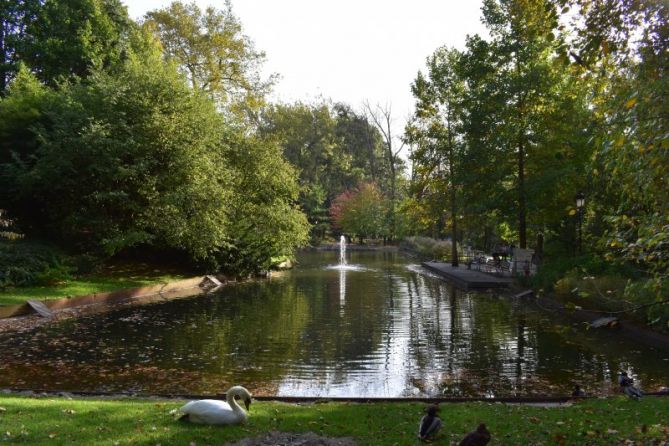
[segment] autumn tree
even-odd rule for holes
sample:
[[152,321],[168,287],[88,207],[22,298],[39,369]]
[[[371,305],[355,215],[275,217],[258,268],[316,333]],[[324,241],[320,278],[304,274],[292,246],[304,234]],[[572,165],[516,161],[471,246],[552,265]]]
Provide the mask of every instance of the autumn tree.
[[366,237],[383,236],[387,235],[386,208],[388,204],[376,185],[372,183],[363,183],[354,190],[346,191],[335,198],[330,209],[331,218],[335,226],[345,233],[358,237],[361,244]]

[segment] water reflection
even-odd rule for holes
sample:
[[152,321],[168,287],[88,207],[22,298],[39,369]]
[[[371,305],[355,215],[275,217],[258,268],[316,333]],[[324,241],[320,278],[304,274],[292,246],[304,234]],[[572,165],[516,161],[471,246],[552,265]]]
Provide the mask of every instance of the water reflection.
[[231,384],[243,384],[258,394],[317,396],[402,396],[425,395],[466,396],[500,396],[569,393],[575,381],[581,383],[589,393],[608,393],[615,389],[615,377],[620,368],[627,370],[647,390],[668,382],[669,353],[631,345],[613,337],[580,330],[521,301],[511,301],[491,295],[461,292],[395,254],[350,252],[349,264],[360,266],[355,269],[331,269],[338,253],[305,253],[297,269],[272,279],[225,288],[213,295],[118,311],[112,314],[71,321],[14,336],[0,335],[0,386],[69,390],[90,390],[195,393],[220,392]]
[[343,316],[344,312],[343,312],[346,300],[346,270],[342,268],[339,272],[339,290],[340,296],[339,294],[340,300],[340,316]]

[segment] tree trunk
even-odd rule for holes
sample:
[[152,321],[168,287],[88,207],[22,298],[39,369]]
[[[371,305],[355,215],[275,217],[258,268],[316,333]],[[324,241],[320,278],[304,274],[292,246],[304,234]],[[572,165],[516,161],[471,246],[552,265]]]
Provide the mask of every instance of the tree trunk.
[[456,267],[459,265],[457,247],[457,200],[455,176],[455,160],[453,134],[451,130],[451,125],[450,114],[449,112],[448,133],[448,157],[450,182],[450,202],[452,222],[452,233],[451,262],[452,266]]
[[525,151],[522,136],[520,137],[518,149],[518,214],[519,228],[518,226],[519,234],[519,247],[526,250],[527,246],[526,200],[524,179]]
[[376,163],[374,151],[374,146],[371,138],[369,126],[368,124],[365,125],[366,135],[366,141],[369,154],[369,158],[371,174],[372,181],[376,184],[377,180]]

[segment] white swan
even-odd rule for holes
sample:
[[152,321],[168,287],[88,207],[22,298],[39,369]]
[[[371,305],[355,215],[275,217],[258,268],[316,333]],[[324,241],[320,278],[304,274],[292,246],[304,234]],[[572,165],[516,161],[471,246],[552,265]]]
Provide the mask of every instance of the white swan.
[[251,402],[251,395],[244,387],[238,386],[234,386],[229,389],[226,394],[227,403],[222,401],[209,399],[193,401],[186,404],[179,409],[183,416],[179,419],[201,424],[231,425],[245,422],[247,418],[247,414],[237,403],[234,397],[239,397],[243,399],[247,411],[249,410]]

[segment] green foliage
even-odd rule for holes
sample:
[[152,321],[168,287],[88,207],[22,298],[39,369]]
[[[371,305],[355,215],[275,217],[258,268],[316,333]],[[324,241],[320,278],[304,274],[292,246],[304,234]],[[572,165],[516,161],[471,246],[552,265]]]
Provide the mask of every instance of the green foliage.
[[[255,51],[228,4],[223,12],[209,7],[204,14],[196,7],[175,3],[168,9],[151,13],[142,28],[129,21],[125,8],[116,0],[52,0],[30,6],[33,19],[26,22],[28,3],[21,3],[3,23],[14,27],[12,53],[3,52],[3,74],[16,77],[0,103],[0,208],[28,237],[43,237],[78,250],[108,257],[138,247],[182,256],[192,262],[241,274],[269,268],[273,258],[291,257],[295,248],[307,242],[308,223],[296,205],[298,188],[294,169],[282,158],[281,149],[270,140],[257,141],[248,122],[233,107],[256,111],[269,84],[260,81],[258,67],[264,55]],[[36,279],[18,271],[12,272],[12,283],[56,280],[60,272],[53,268]],[[24,60],[26,68],[19,68],[15,61]],[[162,49],[153,33],[162,40]]]
[[0,290],[15,287],[21,287],[39,285],[53,285],[71,279],[75,268],[69,264],[70,260],[62,251],[52,245],[34,242],[26,242],[21,240],[13,241],[6,241],[0,240]]
[[41,142],[33,164],[13,163],[4,171],[14,195],[9,207],[30,232],[44,232],[59,240],[77,244],[83,248],[101,248],[110,255],[129,247],[156,239],[158,244],[182,248],[195,257],[204,257],[211,245],[219,243],[223,237],[221,226],[225,223],[224,208],[226,170],[218,167],[222,160],[218,147],[221,138],[219,117],[210,103],[188,90],[176,73],[159,61],[131,58],[120,73],[113,76],[101,71],[91,75],[89,83],[64,86],[46,112],[50,122],[36,129]]
[[[658,281],[653,278],[635,281],[629,281],[624,291],[624,296],[625,300],[635,305],[654,304],[640,309],[635,312],[636,316],[642,319],[655,329],[667,331],[669,328],[669,302],[659,303],[666,300],[669,295],[669,283],[666,281]],[[658,296],[663,296],[659,299],[658,300]]]
[[595,212],[588,218],[596,232],[598,246],[610,261],[632,261],[651,276],[643,286],[659,300],[666,296],[665,284],[669,275],[669,206],[669,178],[666,167],[669,162],[669,108],[665,99],[669,91],[668,69],[666,55],[669,48],[669,5],[665,2],[648,1],[634,2],[616,0],[603,4],[586,0],[568,2],[577,5],[582,12],[581,26],[577,26],[573,52],[578,53],[585,76],[591,76],[597,88],[594,93],[593,110],[597,125],[592,140],[596,148],[591,167]]
[[[86,81],[62,85],[49,101],[42,102],[31,125],[39,143],[33,153],[23,154],[2,166],[3,204],[29,236],[40,234],[82,250],[90,250],[109,256],[137,246],[181,251],[189,260],[220,266],[230,270],[266,269],[272,257],[291,255],[295,247],[305,243],[307,226],[300,211],[293,206],[297,196],[295,172],[281,157],[281,151],[274,145],[258,142],[227,121],[204,94],[190,89],[172,65],[163,62],[151,45],[144,45],[113,71],[96,70]],[[35,88],[14,88],[11,95],[0,103],[8,110],[31,107]],[[137,42],[143,41],[138,32]]]
[[41,1],[38,0],[17,0],[13,1],[5,1],[0,4],[0,50],[0,95],[5,93],[7,85],[19,70],[20,56],[17,52],[20,48],[26,38],[26,28],[28,24],[35,20],[35,14]]
[[46,0],[34,6],[34,18],[28,22],[25,28],[25,34],[16,45],[16,52],[19,59],[27,64],[42,82],[54,86],[63,80],[73,77],[87,77],[94,69],[107,68],[119,64],[123,59],[126,48],[125,40],[133,24],[128,17],[126,9],[119,0]]
[[427,204],[421,208],[431,211],[433,220],[439,221],[446,212],[450,214],[451,238],[457,238],[457,222],[464,206],[461,200],[463,177],[465,173],[463,157],[465,147],[462,143],[461,133],[463,112],[462,105],[464,82],[456,71],[461,55],[457,50],[440,48],[428,60],[428,72],[426,78],[420,71],[412,86],[412,91],[416,99],[416,111],[412,122],[407,126],[406,133],[407,141],[416,147],[410,156],[414,162],[414,179],[412,190],[414,197],[421,197],[415,201],[425,201]]
[[[529,284],[537,289],[542,289],[547,292],[552,291],[557,285],[563,294],[578,286],[577,281],[584,277],[594,277],[600,279],[607,276],[617,277],[624,281],[639,279],[639,273],[628,264],[610,263],[597,254],[588,254],[579,256],[560,256],[548,258],[535,275],[529,279]],[[622,297],[620,292],[617,297]]]
[[264,53],[255,50],[250,39],[242,33],[242,25],[238,18],[233,14],[230,2],[226,2],[223,11],[209,6],[204,12],[194,3],[186,4],[175,0],[168,7],[147,13],[145,26],[152,30],[161,41],[165,57],[176,64],[178,68],[188,79],[193,89],[203,91],[219,105],[233,111],[257,111],[264,102],[264,97],[273,83],[273,78],[266,80],[260,79],[260,67],[265,58]]
[[310,226],[305,216],[296,205],[298,196],[298,187],[296,173],[292,167],[282,156],[282,150],[278,145],[242,135],[236,135],[236,139],[229,142],[228,160],[233,171],[233,198],[228,204],[229,222],[229,234],[225,244],[220,249],[216,256],[225,271],[240,274],[247,274],[270,270],[277,258],[292,257],[295,248],[306,245]]
[[588,120],[585,83],[566,69],[558,57],[557,14],[552,3],[542,0],[524,0],[504,1],[484,1],[483,20],[490,31],[489,41],[477,36],[469,38],[464,52],[439,48],[427,61],[427,74],[419,73],[412,87],[417,103],[415,118],[407,128],[407,137],[415,146],[412,156],[415,164],[412,191],[416,200],[424,202],[422,209],[433,213],[433,221],[440,221],[448,203],[449,221],[445,220],[436,230],[440,233],[445,225],[455,226],[458,215],[463,215],[464,230],[468,237],[488,246],[491,237],[508,237],[492,229],[513,226],[517,244],[523,247],[538,233],[555,230],[567,216],[564,210],[571,202],[579,184],[583,184],[585,167],[590,151],[582,123]]
[[328,211],[334,198],[346,190],[355,188],[361,181],[372,181],[387,178],[388,166],[383,156],[380,134],[366,119],[343,104],[330,105],[325,103],[311,105],[297,103],[289,105],[280,104],[269,107],[263,113],[259,133],[269,143],[277,143],[282,147],[284,156],[299,172],[300,187],[299,202],[313,228],[315,238],[323,238],[330,227]]
[[[0,163],[5,163],[17,158],[23,161],[28,161],[35,151],[38,143],[32,127],[43,119],[43,111],[52,98],[52,92],[42,85],[32,73],[24,65],[20,65],[14,78],[9,85],[5,97],[0,99]],[[5,191],[0,191],[0,209],[4,200],[3,196]]]

